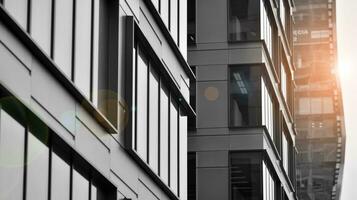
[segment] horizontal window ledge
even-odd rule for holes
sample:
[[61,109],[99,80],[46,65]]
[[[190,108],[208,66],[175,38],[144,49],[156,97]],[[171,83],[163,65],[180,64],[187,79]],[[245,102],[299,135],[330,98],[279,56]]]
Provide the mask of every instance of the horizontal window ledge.
[[2,5],[0,5],[0,19],[4,24],[27,48],[32,54],[35,58],[39,60],[41,64],[43,64],[46,70],[73,96],[94,119],[108,132],[112,134],[118,133],[117,128],[96,108],[79,90],[72,81],[67,78],[67,77],[48,56],[34,41],[25,31],[8,13]]

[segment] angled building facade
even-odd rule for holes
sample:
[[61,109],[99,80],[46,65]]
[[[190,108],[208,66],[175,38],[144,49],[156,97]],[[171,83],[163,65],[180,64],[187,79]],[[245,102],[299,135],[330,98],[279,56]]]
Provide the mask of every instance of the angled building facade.
[[194,117],[195,113],[189,104],[189,88],[195,77],[186,61],[186,2],[175,0],[129,0],[0,0],[0,7],[0,199],[13,200],[97,200],[110,200],[125,199],[140,200],[157,199],[186,200],[187,116]]
[[293,118],[294,108],[294,72],[292,40],[292,11],[295,4],[291,0],[188,0],[188,29],[188,61],[196,75],[197,79],[196,85],[191,88],[191,102],[197,113],[197,120],[189,120],[188,151],[188,200],[239,200],[243,199],[256,200],[292,200],[297,199],[295,187],[295,139],[296,135]]
[[297,0],[296,5],[294,35],[295,64],[297,68],[295,79],[296,79],[297,87],[295,92],[296,100],[296,110],[295,114],[296,128],[298,133],[296,138],[297,148],[299,152],[297,160],[297,172],[298,194],[300,200],[336,200],[340,198],[343,170],[344,162],[345,140],[344,120],[341,89],[336,69],[337,65],[336,22],[336,0]]

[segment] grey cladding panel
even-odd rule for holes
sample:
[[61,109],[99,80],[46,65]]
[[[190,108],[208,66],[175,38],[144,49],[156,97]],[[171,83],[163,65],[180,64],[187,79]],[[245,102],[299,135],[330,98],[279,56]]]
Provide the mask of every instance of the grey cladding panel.
[[209,151],[205,152],[197,152],[197,166],[198,168],[205,167],[228,167],[228,155],[229,151]]
[[9,87],[10,91],[13,91],[23,102],[30,103],[31,82],[30,75],[30,71],[11,53],[4,45],[0,43],[0,84],[3,83],[5,87]]
[[228,50],[206,50],[202,51],[190,51],[188,55],[188,61],[190,65],[223,65],[228,63]]
[[38,62],[34,60],[32,68],[32,82],[31,87],[32,95],[41,106],[43,107],[63,125],[68,130],[73,133],[75,132],[75,107],[76,103],[72,96],[59,84],[57,80],[53,78],[51,74],[46,71],[42,65]]
[[237,64],[256,63],[262,63],[263,59],[262,60],[263,56],[262,47],[251,47],[247,48],[241,48],[233,49],[229,50],[229,64]]
[[229,181],[228,180],[228,172],[229,174],[228,168],[198,168],[197,171],[197,191],[198,195],[197,200],[228,200],[228,196],[229,192],[228,185]]
[[201,66],[197,66],[196,69],[197,81],[204,81],[223,80],[227,80],[227,65],[205,65]]
[[228,116],[227,111],[227,86],[226,82],[211,81],[213,82],[198,82],[197,85],[197,128],[205,127],[203,128],[214,127],[227,127],[228,125],[227,121]]
[[197,0],[197,43],[221,42],[227,42],[227,1],[217,0]]

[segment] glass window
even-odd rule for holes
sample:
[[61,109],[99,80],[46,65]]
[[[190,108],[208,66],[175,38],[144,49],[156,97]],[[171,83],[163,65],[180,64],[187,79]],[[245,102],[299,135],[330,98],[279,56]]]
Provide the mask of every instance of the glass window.
[[52,152],[52,160],[51,167],[52,165],[51,172],[51,200],[58,200],[69,199],[70,197],[70,172],[71,168],[70,165],[60,158],[57,154]]
[[151,1],[156,9],[158,12],[159,10],[159,6],[160,2],[159,1],[161,0],[151,0]]
[[260,37],[259,32],[260,25],[259,21],[260,5],[260,0],[229,0],[229,38],[231,41],[252,40],[259,40]]
[[91,97],[90,96],[90,82],[91,76],[90,78],[91,64],[91,10],[92,4],[91,6],[91,1],[85,0],[76,0],[76,10],[75,45],[75,67],[74,82],[87,98]]
[[282,133],[283,137],[282,143],[283,151],[283,166],[287,174],[289,174],[289,145],[288,141],[284,132]]
[[55,6],[54,29],[54,43],[53,54],[54,60],[59,68],[70,78],[72,73],[72,24],[73,0],[61,0],[59,1],[55,1]]
[[320,98],[311,98],[310,100],[311,110],[311,114],[321,114],[322,112],[322,99]]
[[176,43],[178,42],[178,29],[179,31],[178,22],[179,18],[178,17],[178,0],[170,0],[170,29],[171,35]]
[[159,79],[158,75],[151,66],[150,68],[149,81],[150,88],[149,86],[149,163],[153,170],[156,172],[158,171],[158,154],[159,126],[159,92]]
[[188,200],[196,200],[196,154],[194,153],[189,153],[188,156],[188,167],[187,165],[188,171]]
[[299,98],[299,114],[310,114],[310,102],[309,98],[305,97],[301,97],[303,98]]
[[51,54],[51,26],[52,20],[51,22],[52,16],[52,1],[46,0],[31,0],[31,35],[34,39],[37,44],[49,55]]
[[169,93],[166,88],[162,85],[161,84],[160,99],[160,175],[162,179],[163,179],[165,183],[168,183],[168,161],[169,163],[168,157],[169,137],[168,139],[169,130],[169,126],[168,122],[169,116]]
[[196,42],[196,0],[187,0],[187,37],[187,43],[188,45],[197,43]]
[[22,26],[24,30],[27,30],[27,14],[28,4],[28,0],[4,0],[3,5],[4,3],[4,6],[11,15],[17,22],[20,26]]
[[267,129],[270,135],[274,142],[274,122],[275,124],[274,115],[274,111],[275,113],[274,106],[273,99],[272,99],[270,90],[269,89],[265,82],[264,78],[262,76],[261,81],[261,89],[262,113],[262,125],[266,126]]
[[252,126],[261,125],[261,70],[259,66],[235,66],[230,68],[230,126]]
[[285,70],[285,66],[282,62],[281,65],[281,88],[282,94],[285,100],[287,100],[287,75]]
[[326,114],[333,113],[334,111],[333,105],[333,101],[331,97],[323,97],[322,100],[324,112]]
[[147,88],[148,86],[148,61],[142,51],[141,50],[138,56],[137,71],[137,105],[137,115],[136,113],[137,121],[137,152],[140,157],[145,161],[147,161],[147,120],[148,104],[147,106],[148,94]]
[[261,192],[261,180],[262,182],[261,173],[261,165],[262,159],[260,153],[240,153],[231,153],[230,164],[230,174],[231,194],[232,200],[240,200],[244,199],[255,200],[261,200],[262,195]]
[[31,133],[29,132],[28,137],[27,166],[27,177],[26,200],[48,200],[48,195],[47,193],[48,189],[48,181],[49,153],[49,149],[47,146]]
[[170,111],[170,151],[169,149],[170,155],[170,186],[177,195],[178,183],[178,113],[177,106],[176,102],[172,101],[171,100]]
[[23,178],[24,164],[25,128],[3,110],[0,110],[0,171],[0,199],[13,200],[23,200]]
[[265,162],[263,162],[263,200],[275,200],[275,182],[273,178],[272,174],[271,174],[269,169]]
[[73,186],[72,193],[72,199],[75,200],[88,200],[89,198],[89,181],[78,172],[75,170],[73,170],[73,175],[72,179],[73,183],[72,188]]
[[169,27],[169,1],[171,0],[162,0],[161,3],[161,17],[166,26]]

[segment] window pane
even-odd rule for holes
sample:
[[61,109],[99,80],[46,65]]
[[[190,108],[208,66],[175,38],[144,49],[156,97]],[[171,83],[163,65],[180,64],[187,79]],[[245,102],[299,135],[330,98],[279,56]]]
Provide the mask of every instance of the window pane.
[[70,197],[70,166],[56,154],[52,152],[52,165],[51,178],[51,200],[68,200]]
[[194,153],[189,153],[188,156],[188,175],[187,173],[188,181],[188,200],[196,200],[196,154]]
[[0,164],[0,199],[13,200],[22,200],[23,182],[24,159],[25,131],[24,127],[20,124],[4,111],[0,109]]
[[282,145],[283,147],[283,166],[287,174],[289,174],[288,168],[289,170],[288,153],[289,147],[287,139],[285,134],[284,132],[282,133],[283,137]]
[[73,170],[73,188],[72,193],[73,191],[72,198],[74,200],[88,200],[89,198],[89,181],[85,178],[78,172],[75,170]]
[[151,1],[157,10],[158,12],[159,10],[159,1],[161,0],[151,0]]
[[169,132],[168,128],[169,128],[168,122],[169,116],[169,109],[168,111],[169,105],[169,94],[166,88],[162,85],[161,87],[160,102],[160,175],[162,179],[163,179],[165,183],[168,183],[168,143],[169,145],[168,136]]
[[176,43],[178,40],[178,7],[178,0],[171,0],[170,3],[170,29],[171,35]]
[[231,109],[230,120],[231,126],[250,126],[261,125],[261,92],[260,92],[261,71],[260,67],[256,66],[238,66],[231,68],[230,77],[230,105]]
[[261,200],[262,195],[261,192],[261,165],[262,159],[260,153],[232,153],[231,156],[230,177],[231,181],[231,192],[232,200],[240,200],[244,199],[255,200]]
[[97,187],[93,185],[91,185],[91,200],[97,200],[98,199],[97,195],[98,195],[97,191]]
[[331,97],[323,97],[323,109],[325,114],[332,113],[334,112],[333,105],[333,101]]
[[260,6],[259,5],[259,0],[230,0],[230,5],[229,3],[230,9],[229,26],[230,40],[236,41],[243,40],[256,40],[260,38],[259,31],[260,26],[259,19]]
[[49,151],[48,147],[32,134],[30,133],[28,136],[28,150],[27,155],[28,153],[27,161],[28,159],[27,172],[27,187],[26,200],[46,200],[48,197],[47,190],[48,192],[48,177],[49,155]]
[[147,161],[147,96],[147,92],[148,66],[147,61],[144,55],[140,52],[138,56],[138,60],[137,66],[138,64],[137,73],[137,111],[136,109],[137,115],[136,113],[137,119],[137,151],[139,155],[145,161]]
[[62,0],[58,1],[55,1],[55,8],[54,31],[54,60],[59,68],[70,78],[71,77],[72,55],[72,23],[73,1],[71,0]]
[[22,26],[25,31],[27,28],[27,13],[28,1],[26,0],[4,0],[4,6],[11,15],[17,22],[20,26]]
[[178,183],[178,115],[177,104],[173,101],[171,101],[170,110],[170,186],[177,195]]
[[[137,50],[134,44],[133,53],[133,63],[132,80],[133,88],[132,97],[133,105],[131,109],[134,111],[135,111],[136,107],[135,109],[136,92],[134,91],[136,87],[136,62],[138,58],[137,51]],[[135,150],[137,150],[137,146],[136,135],[137,134],[136,129],[136,119],[135,121],[133,116],[132,125],[132,145]]]
[[89,98],[90,92],[90,71],[91,65],[90,67],[91,51],[91,1],[87,0],[76,0],[76,26],[75,33],[76,31],[75,38],[75,80],[74,78],[75,83],[87,98]]
[[49,55],[50,55],[51,47],[51,27],[52,1],[46,0],[31,0],[31,35],[34,39],[37,44]]
[[152,168],[156,173],[158,169],[158,136],[159,126],[158,128],[159,117],[159,113],[158,115],[159,109],[159,78],[157,73],[151,67],[150,70],[150,86],[149,93],[150,91],[149,98],[149,131],[149,163]]
[[310,99],[306,97],[305,98],[303,97],[299,99],[299,114],[310,114]]
[[170,0],[161,0],[161,17],[166,26],[168,27],[169,13],[169,5],[168,1]]
[[196,43],[196,0],[187,0],[187,37],[187,42],[188,44],[192,44]]
[[312,98],[310,99],[311,109],[311,114],[321,114],[322,112],[322,102],[321,98],[317,97],[319,98]]

